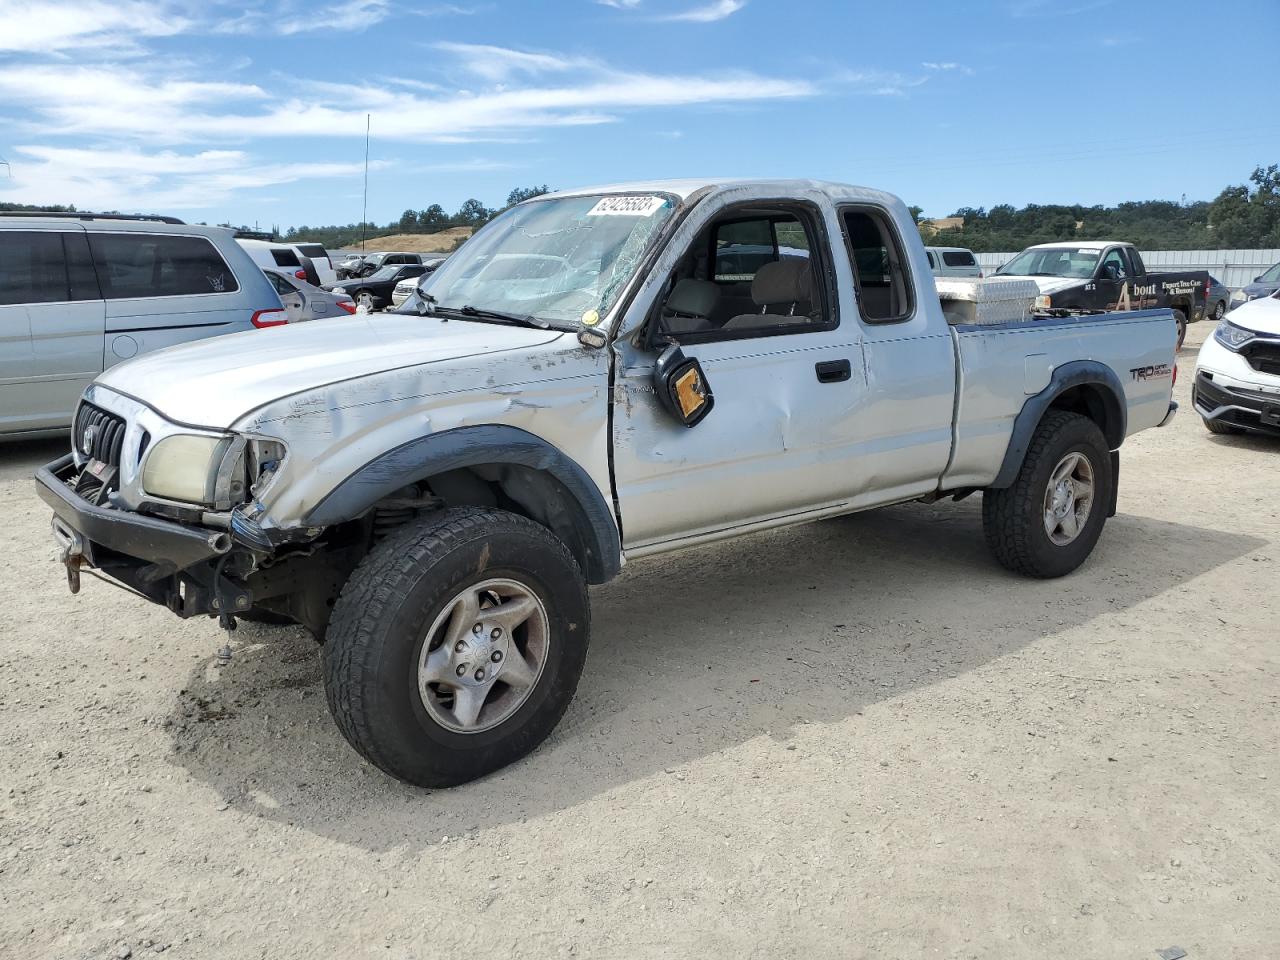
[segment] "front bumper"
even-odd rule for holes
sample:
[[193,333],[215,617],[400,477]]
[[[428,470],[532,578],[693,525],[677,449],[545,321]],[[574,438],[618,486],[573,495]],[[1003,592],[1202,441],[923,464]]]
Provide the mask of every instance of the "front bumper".
[[1197,371],[1193,392],[1193,403],[1196,410],[1203,418],[1274,436],[1280,436],[1280,394],[1274,394],[1216,382],[1211,372]]

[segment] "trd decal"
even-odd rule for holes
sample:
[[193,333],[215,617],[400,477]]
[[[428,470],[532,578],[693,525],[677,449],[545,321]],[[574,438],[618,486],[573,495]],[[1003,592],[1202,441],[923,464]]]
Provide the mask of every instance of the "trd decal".
[[1154,379],[1159,379],[1171,376],[1172,369],[1169,364],[1160,364],[1130,369],[1131,378],[1135,381],[1144,381]]

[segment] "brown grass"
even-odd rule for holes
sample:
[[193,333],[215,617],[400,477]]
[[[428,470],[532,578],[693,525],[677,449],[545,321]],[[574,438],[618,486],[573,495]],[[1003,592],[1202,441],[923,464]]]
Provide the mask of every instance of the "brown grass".
[[[450,252],[458,240],[468,238],[473,230],[468,227],[454,227],[435,234],[400,234],[369,238],[365,244],[365,249],[373,251],[416,252],[420,253],[431,252]],[[355,244],[354,248],[359,249],[359,244]]]

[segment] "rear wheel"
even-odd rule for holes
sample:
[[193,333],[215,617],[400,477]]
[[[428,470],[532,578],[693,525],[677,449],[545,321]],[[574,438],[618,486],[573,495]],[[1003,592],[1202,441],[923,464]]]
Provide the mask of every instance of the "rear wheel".
[[1209,432],[1220,435],[1236,435],[1244,433],[1242,429],[1234,425],[1220,421],[1207,418],[1202,418],[1205,426]]
[[362,308],[368,312],[372,312],[375,308],[375,301],[373,296],[370,292],[362,290],[357,293],[355,300],[358,308]]
[[1216,302],[1212,315],[1212,320],[1217,321],[1221,321],[1226,312],[1226,303],[1221,300]]
[[1074,570],[1088,557],[1100,537],[1105,521],[1114,481],[1107,442],[1096,423],[1078,414],[1055,410],[1048,412],[1037,428],[1016,479],[1008,489],[985,490],[983,500],[984,529],[988,545],[999,562],[1009,570],[1040,578],[1060,577]]
[[589,633],[589,609],[584,579],[570,550],[549,529],[503,510],[464,508],[443,511],[385,540],[369,554],[352,575],[334,609],[323,653],[326,695],[341,733],[366,759],[396,778],[425,787],[451,786],[483,776],[529,753],[551,733],[572,698],[585,660]]

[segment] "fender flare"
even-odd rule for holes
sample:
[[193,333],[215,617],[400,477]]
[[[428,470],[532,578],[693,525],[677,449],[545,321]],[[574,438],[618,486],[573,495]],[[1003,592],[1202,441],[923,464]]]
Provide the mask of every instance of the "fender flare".
[[374,458],[334,487],[306,516],[301,526],[328,526],[355,519],[379,501],[398,490],[431,475],[484,464],[520,465],[547,473],[563,486],[572,499],[575,531],[587,550],[583,569],[589,583],[605,583],[621,571],[621,544],[618,524],[604,496],[584,468],[548,442],[524,430],[502,424],[487,424],[451,429],[412,440]]
[[1007,488],[1013,484],[1024,460],[1033,435],[1044,414],[1059,396],[1076,386],[1091,385],[1099,387],[1107,412],[1107,426],[1104,431],[1110,450],[1118,450],[1127,434],[1127,404],[1123,386],[1117,374],[1109,366],[1094,360],[1071,361],[1055,368],[1048,386],[1039,393],[1027,399],[1016,418],[1001,468],[990,487],[994,489]]

